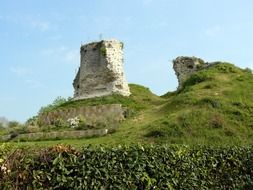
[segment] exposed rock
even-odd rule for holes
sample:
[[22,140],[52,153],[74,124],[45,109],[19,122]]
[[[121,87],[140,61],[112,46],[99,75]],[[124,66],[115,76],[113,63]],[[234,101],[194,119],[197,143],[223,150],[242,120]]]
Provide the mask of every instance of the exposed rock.
[[179,85],[178,88],[179,89],[181,89],[183,85],[183,84],[189,76],[198,70],[202,69],[208,66],[209,64],[205,62],[201,59],[196,57],[192,57],[180,56],[173,60],[173,67],[177,76]]
[[123,65],[123,43],[116,40],[110,40],[104,41],[95,42],[81,46],[80,52],[81,56],[81,64],[77,74],[74,80],[73,84],[75,91],[74,95],[74,99],[83,99],[102,96],[113,94],[119,94],[125,96],[129,96],[130,94],[129,88],[124,74]]

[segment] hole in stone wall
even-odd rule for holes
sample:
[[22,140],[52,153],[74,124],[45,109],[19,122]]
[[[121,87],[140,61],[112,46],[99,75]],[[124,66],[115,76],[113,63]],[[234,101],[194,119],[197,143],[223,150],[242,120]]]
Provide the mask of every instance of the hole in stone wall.
[[187,68],[192,69],[193,69],[193,65],[188,65]]
[[123,89],[122,85],[117,85],[115,86],[119,89]]

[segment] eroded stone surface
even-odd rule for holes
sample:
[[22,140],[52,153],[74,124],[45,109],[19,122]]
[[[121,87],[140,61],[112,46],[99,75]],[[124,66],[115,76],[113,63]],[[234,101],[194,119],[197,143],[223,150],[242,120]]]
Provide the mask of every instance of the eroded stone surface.
[[129,88],[125,76],[123,68],[123,43],[116,40],[110,40],[104,41],[97,42],[92,43],[81,46],[80,52],[81,56],[81,64],[78,72],[74,80],[73,84],[75,91],[74,95],[74,99],[82,99],[103,96],[113,94],[119,94],[125,96],[129,96],[130,94]]
[[204,62],[202,59],[195,57],[180,56],[173,60],[173,67],[177,76],[179,85],[178,84],[178,89],[181,89],[184,82],[189,76],[198,70],[202,69],[208,66],[208,63]]

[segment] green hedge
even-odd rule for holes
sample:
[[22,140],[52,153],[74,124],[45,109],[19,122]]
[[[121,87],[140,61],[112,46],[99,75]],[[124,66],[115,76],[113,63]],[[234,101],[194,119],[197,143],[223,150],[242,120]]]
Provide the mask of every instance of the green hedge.
[[37,150],[38,151],[23,149],[16,150],[9,153],[8,158],[1,164],[6,166],[9,171],[5,172],[1,171],[0,178],[0,189],[253,189],[253,146],[220,148],[197,146],[199,147],[177,146],[126,146],[114,148],[98,147],[86,147],[78,151],[68,146],[58,145],[54,147]]

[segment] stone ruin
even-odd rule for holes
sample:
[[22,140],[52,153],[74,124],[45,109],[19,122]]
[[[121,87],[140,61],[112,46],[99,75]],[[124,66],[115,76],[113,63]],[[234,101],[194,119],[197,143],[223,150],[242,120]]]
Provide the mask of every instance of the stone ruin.
[[90,43],[85,45],[81,46],[80,50],[81,58],[81,63],[78,71],[73,83],[74,89],[74,99],[76,100],[103,96],[113,94],[119,94],[125,96],[129,96],[130,94],[129,88],[125,76],[123,68],[123,43],[116,40],[101,40],[103,41]]
[[[81,46],[80,51],[81,57],[80,66],[73,82],[74,90],[74,100],[84,99],[103,96],[114,94],[119,94],[125,96],[129,96],[130,94],[129,88],[125,76],[123,66],[123,43],[119,41],[115,40],[103,40],[99,42],[94,42],[87,44]],[[195,57],[180,56],[173,60],[173,67],[177,76],[179,85],[178,86],[178,90],[182,89],[184,83],[190,75],[197,71],[206,67],[210,64],[205,62],[202,59]]]
[[195,57],[180,56],[173,60],[173,69],[175,70],[176,76],[177,76],[179,85],[178,86],[178,90],[182,89],[183,85],[183,84],[187,79],[187,78],[195,72],[208,66],[209,64],[203,61],[202,59]]
[[[79,69],[73,82],[74,90],[74,100],[84,99],[114,94],[119,94],[125,96],[129,96],[130,94],[129,88],[125,76],[123,68],[123,43],[116,40],[103,40],[99,42],[95,42],[84,45],[82,45],[80,49],[81,59]],[[124,114],[125,110],[120,104],[118,105],[83,106],[73,109],[66,109],[44,113],[39,115],[39,121],[44,125],[49,125],[60,120],[66,121],[67,119],[82,116],[87,119],[88,124],[94,126],[98,123],[112,123],[116,124],[124,120]],[[178,89],[181,89],[183,84],[188,77],[199,69],[203,69],[210,65],[199,58],[193,57],[180,56],[173,60],[173,67],[177,76],[179,84]]]

